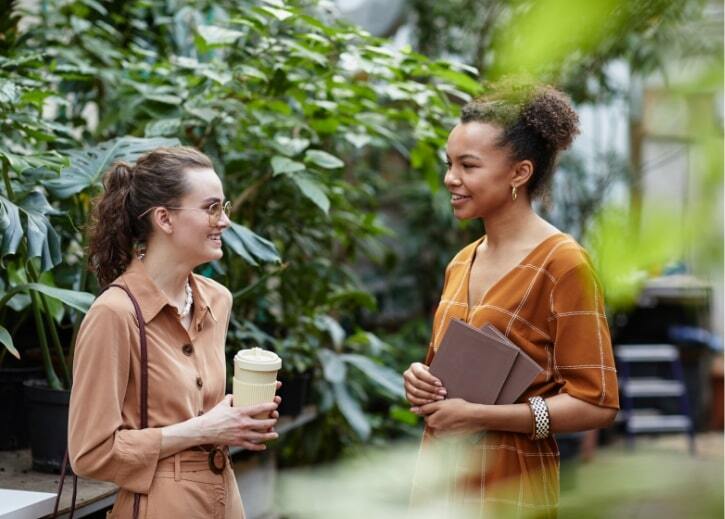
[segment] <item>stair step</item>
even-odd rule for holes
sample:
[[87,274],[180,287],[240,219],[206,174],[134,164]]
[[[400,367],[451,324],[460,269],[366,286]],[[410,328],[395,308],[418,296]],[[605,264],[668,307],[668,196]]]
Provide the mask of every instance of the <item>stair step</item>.
[[655,378],[634,378],[620,384],[623,393],[631,397],[678,397],[684,395],[686,391],[685,385],[681,382],[675,380]]
[[679,352],[674,346],[667,344],[628,344],[626,345],[619,345],[615,347],[615,355],[619,361],[632,362],[671,362],[679,359]]
[[689,417],[685,415],[632,415],[627,422],[627,431],[634,433],[654,433],[677,432],[685,432],[691,430],[691,421]]

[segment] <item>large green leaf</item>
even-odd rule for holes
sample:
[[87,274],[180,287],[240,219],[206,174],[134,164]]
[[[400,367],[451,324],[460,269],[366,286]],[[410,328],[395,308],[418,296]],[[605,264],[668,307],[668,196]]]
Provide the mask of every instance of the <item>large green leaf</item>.
[[274,175],[290,173],[301,171],[303,171],[305,168],[304,164],[290,159],[286,157],[279,156],[275,156],[271,159],[271,163]]
[[238,39],[245,36],[245,33],[239,31],[212,25],[201,25],[196,28],[200,36],[208,46],[225,45],[233,43]]
[[95,298],[93,294],[85,292],[58,288],[39,283],[32,283],[18,287],[17,288],[33,290],[41,293],[58,300],[72,308],[86,314]]
[[324,186],[310,175],[306,174],[293,174],[289,176],[301,191],[303,195],[312,201],[316,205],[326,214],[328,214],[330,206],[330,202],[324,190]]
[[305,159],[320,167],[327,169],[336,169],[344,166],[344,162],[337,157],[321,150],[308,150],[305,154]]
[[391,369],[377,364],[369,358],[358,354],[341,354],[342,360],[353,365],[359,369],[374,382],[383,387],[397,396],[404,398],[405,394],[402,375]]
[[0,266],[5,256],[15,254],[19,245],[23,235],[23,231],[20,218],[20,212],[18,206],[0,194]]
[[0,341],[13,356],[19,359],[20,357],[19,353],[14,346],[12,338],[10,334],[7,329],[0,325]]
[[30,258],[39,257],[42,271],[47,271],[62,261],[62,255],[60,245],[60,237],[48,219],[48,215],[58,215],[63,214],[53,208],[42,193],[38,191],[33,191],[20,203],[20,209],[26,218],[26,225],[25,232],[28,243],[28,254]]
[[231,221],[230,227],[225,230],[222,235],[224,243],[251,265],[258,266],[257,260],[265,262],[279,262],[281,259],[274,244],[270,241],[258,235],[250,230],[246,227]]
[[60,198],[67,198],[88,188],[99,183],[101,176],[116,161],[134,162],[141,155],[158,147],[173,147],[179,144],[178,139],[123,137],[102,143],[95,147],[69,152],[71,164],[62,170],[58,179],[47,182],[46,186],[51,193]]
[[323,374],[326,380],[331,383],[341,383],[345,381],[347,370],[346,365],[341,359],[340,355],[328,349],[323,349],[317,350],[317,355],[323,367]]
[[369,438],[371,431],[371,426],[360,405],[356,400],[351,397],[346,387],[342,382],[332,384],[336,402],[338,408],[352,428],[361,439],[365,441]]

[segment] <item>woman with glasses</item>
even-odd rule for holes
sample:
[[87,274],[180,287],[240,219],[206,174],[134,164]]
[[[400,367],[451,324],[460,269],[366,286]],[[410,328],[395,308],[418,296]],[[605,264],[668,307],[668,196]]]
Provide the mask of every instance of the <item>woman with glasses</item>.
[[113,482],[120,487],[111,517],[128,518],[219,517],[239,519],[244,513],[234,474],[228,462],[228,446],[239,446],[251,450],[265,450],[265,442],[276,438],[277,401],[250,407],[233,408],[231,395],[225,395],[225,342],[232,304],[231,292],[217,282],[193,273],[195,267],[222,257],[221,233],[229,226],[230,203],[225,201],[222,185],[208,157],[192,148],[159,148],[140,157],[135,165],[116,163],[104,178],[105,191],[95,203],[89,237],[89,266],[105,289],[90,308],[80,328],[75,349],[69,423],[69,455],[74,472],[81,476]]

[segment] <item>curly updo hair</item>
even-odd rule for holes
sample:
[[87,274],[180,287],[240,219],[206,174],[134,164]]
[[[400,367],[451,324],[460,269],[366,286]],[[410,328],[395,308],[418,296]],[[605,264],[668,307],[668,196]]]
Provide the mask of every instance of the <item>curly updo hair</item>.
[[206,155],[190,147],[158,148],[139,157],[135,164],[116,161],[105,174],[103,180],[104,192],[94,200],[88,232],[88,269],[95,273],[102,288],[123,273],[133,259],[135,247],[146,242],[152,231],[151,214],[146,214],[150,208],[161,206],[177,206],[188,190],[185,172],[189,170],[213,168],[212,162]]
[[462,110],[461,123],[476,122],[488,123],[501,127],[502,130],[498,145],[509,148],[513,161],[530,160],[535,168],[527,186],[528,192],[532,198],[539,195],[544,191],[553,172],[559,152],[568,148],[579,131],[579,119],[566,95],[552,87],[519,82],[505,81],[494,86],[485,94],[467,103]]

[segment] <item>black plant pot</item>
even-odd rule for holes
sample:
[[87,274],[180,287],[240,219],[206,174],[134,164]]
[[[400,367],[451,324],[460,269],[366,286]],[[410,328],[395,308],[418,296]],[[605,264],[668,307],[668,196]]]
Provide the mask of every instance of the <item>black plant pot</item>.
[[311,373],[300,373],[293,374],[283,373],[279,376],[282,385],[278,393],[282,400],[278,410],[281,416],[296,416],[300,414],[306,402],[307,390],[311,380]]
[[49,389],[45,381],[33,380],[24,382],[25,400],[28,410],[28,426],[33,469],[40,472],[59,473],[67,446],[68,413],[70,396],[70,391]]
[[26,448],[28,444],[27,411],[24,399],[23,384],[25,380],[42,376],[43,372],[42,367],[9,367],[0,369],[0,417],[0,450],[13,450]]

